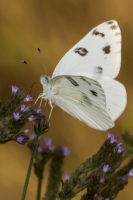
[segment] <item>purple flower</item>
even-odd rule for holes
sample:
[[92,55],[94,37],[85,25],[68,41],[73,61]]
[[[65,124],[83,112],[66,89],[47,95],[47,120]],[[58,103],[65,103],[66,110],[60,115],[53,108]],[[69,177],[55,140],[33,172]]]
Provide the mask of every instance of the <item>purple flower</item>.
[[110,138],[110,143],[112,144],[117,142],[118,140],[119,139],[115,138],[113,134],[109,132],[108,135],[109,140]]
[[44,141],[47,147],[51,145],[52,139],[53,138],[48,137],[43,139],[45,140]]
[[104,164],[103,167],[103,172],[106,173],[109,169],[110,171],[110,168],[108,164]]
[[29,131],[29,129],[25,129],[27,130],[24,130],[24,132],[26,135]]
[[110,198],[105,198],[105,200],[110,200]]
[[38,138],[38,140],[41,140],[42,136],[41,134]]
[[27,93],[26,99],[25,97],[24,102],[33,101],[32,97],[28,94]]
[[37,114],[42,114],[42,108],[40,106],[36,111]]
[[27,108],[24,104],[22,105],[21,106],[21,111],[25,112],[26,111],[28,110],[28,106]]
[[54,145],[50,145],[49,147],[48,145],[48,149],[52,151],[54,150],[55,146]]
[[27,119],[30,121],[34,121],[36,119],[34,115],[32,115]]
[[42,152],[43,150],[42,146],[38,146],[37,149],[38,152]]
[[133,176],[133,169],[131,169],[127,175],[128,178]]
[[124,151],[124,148],[122,143],[121,143],[119,144],[118,145],[118,153],[120,153]]
[[24,138],[25,137],[20,135],[17,139],[17,142],[21,144],[23,143]]
[[32,141],[35,137],[35,134],[34,133],[30,133],[29,136],[29,137]]
[[15,94],[19,89],[20,88],[16,86],[12,86],[12,93],[14,93]]
[[65,174],[64,176],[65,180],[68,180],[70,178],[70,174]]
[[63,148],[62,146],[64,156],[68,156],[70,153],[70,149],[69,151],[68,147],[64,146]]
[[104,178],[100,178],[100,182],[99,180],[100,183],[104,183],[105,179]]
[[20,115],[18,111],[17,113],[13,113],[14,120],[17,121],[20,119]]

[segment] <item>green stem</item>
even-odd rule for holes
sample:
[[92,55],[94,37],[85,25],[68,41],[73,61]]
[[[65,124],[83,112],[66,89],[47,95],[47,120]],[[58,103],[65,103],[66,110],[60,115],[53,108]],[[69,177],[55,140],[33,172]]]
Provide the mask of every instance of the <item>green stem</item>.
[[31,157],[28,169],[26,177],[24,186],[22,195],[21,200],[25,200],[27,190],[30,177],[31,171],[33,164],[36,151],[37,143],[36,143],[33,148]]
[[41,190],[42,183],[42,179],[38,178],[38,183],[37,194],[37,198],[35,199],[40,200]]

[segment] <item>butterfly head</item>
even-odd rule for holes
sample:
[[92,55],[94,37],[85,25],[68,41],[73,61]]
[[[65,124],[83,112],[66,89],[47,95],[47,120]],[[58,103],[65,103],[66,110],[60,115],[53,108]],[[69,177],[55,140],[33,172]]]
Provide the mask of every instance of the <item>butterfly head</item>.
[[43,75],[40,77],[40,81],[42,85],[44,85],[48,84],[49,80],[50,82],[50,77],[46,76],[47,75]]

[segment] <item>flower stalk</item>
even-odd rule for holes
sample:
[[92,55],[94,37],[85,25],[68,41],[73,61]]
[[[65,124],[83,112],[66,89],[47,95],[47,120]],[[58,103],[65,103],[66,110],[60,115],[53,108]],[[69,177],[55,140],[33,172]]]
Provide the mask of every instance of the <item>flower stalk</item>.
[[26,195],[28,187],[28,185],[31,173],[32,168],[34,161],[35,156],[37,147],[38,145],[38,137],[37,140],[35,141],[37,141],[34,146],[32,152],[30,161],[27,173],[24,186],[22,194],[21,200],[25,200]]

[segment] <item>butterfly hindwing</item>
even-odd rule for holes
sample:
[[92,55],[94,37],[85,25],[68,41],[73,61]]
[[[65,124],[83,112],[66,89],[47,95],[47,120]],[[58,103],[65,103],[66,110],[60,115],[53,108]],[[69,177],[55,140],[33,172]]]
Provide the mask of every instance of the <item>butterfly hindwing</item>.
[[127,95],[124,85],[119,82],[110,78],[107,78],[107,79],[99,81],[99,82],[103,89],[106,95],[106,109],[108,113],[114,122],[120,115],[121,115],[125,108],[127,103]]
[[89,77],[96,80],[100,80],[105,76],[109,77],[114,78],[118,75],[120,67],[121,61],[121,34],[120,29],[116,21],[112,20],[111,21],[105,22],[99,25],[93,29],[81,40],[65,54],[56,67],[52,77],[54,77],[60,75],[81,75]]
[[54,95],[55,98],[53,103],[60,107],[67,112],[76,118],[90,126],[99,130],[105,130],[109,128],[114,126],[114,124],[110,117],[106,111],[106,101],[104,92],[102,88],[99,83],[98,83],[94,80],[80,76],[60,76],[53,78],[50,82],[51,90]]

